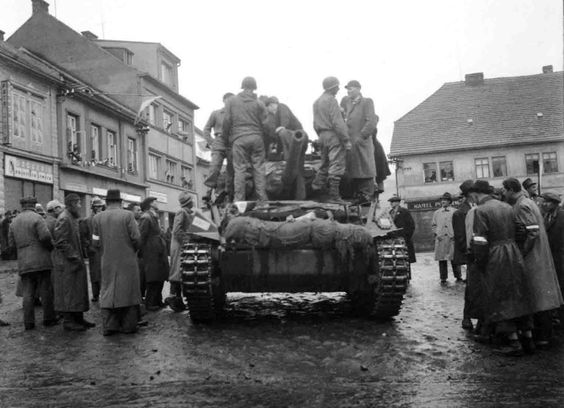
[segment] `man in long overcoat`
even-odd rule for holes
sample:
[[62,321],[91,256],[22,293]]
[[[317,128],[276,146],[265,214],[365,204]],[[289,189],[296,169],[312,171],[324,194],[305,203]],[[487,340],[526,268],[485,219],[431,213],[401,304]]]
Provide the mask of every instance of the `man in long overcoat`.
[[[454,213],[452,218],[454,237],[454,252],[452,264],[456,265],[468,265],[467,252],[466,230],[465,221],[466,216],[472,205],[471,200],[468,195],[470,189],[474,183],[473,180],[465,180],[459,187],[463,198],[462,202]],[[467,300],[468,296],[468,289],[466,286],[465,293],[465,303],[463,315],[462,326],[464,329],[471,330],[473,327],[472,323],[468,314],[468,309],[469,305]],[[467,267],[467,278],[468,280],[468,275],[470,267]]]
[[[540,195],[543,200],[543,207],[545,226],[552,255],[561,290],[564,296],[564,208],[560,207],[561,200],[560,196],[552,192],[546,192]],[[559,310],[560,327],[564,327],[564,305]]]
[[187,192],[182,192],[179,196],[179,203],[181,208],[176,213],[172,230],[171,249],[171,262],[169,275],[170,287],[170,297],[164,301],[174,310],[180,311],[186,308],[182,299],[182,279],[181,262],[182,246],[187,235],[187,231],[192,223],[194,217],[192,208],[193,204],[192,196]]
[[105,205],[104,201],[98,197],[93,197],[91,205],[91,214],[80,222],[81,237],[82,237],[84,249],[88,257],[89,263],[89,271],[92,294],[92,301],[97,302],[99,298],[101,273],[101,255],[99,250],[96,246],[92,245],[92,223],[93,217],[104,209]]
[[527,197],[518,180],[514,178],[504,180],[503,185],[508,203],[513,205],[514,212],[517,222],[526,228],[526,236],[524,242],[520,243],[520,248],[524,258],[527,272],[527,280],[530,286],[530,296],[529,300],[535,309],[535,323],[536,342],[538,346],[547,347],[552,333],[551,310],[558,309],[564,302],[560,288],[542,216],[538,207],[532,199]]
[[396,227],[402,229],[402,235],[406,243],[408,250],[409,258],[409,262],[412,263],[416,262],[416,256],[412,239],[415,229],[415,223],[410,213],[407,209],[400,206],[401,198],[394,195],[388,200],[391,204],[390,215]]
[[[493,199],[489,194],[492,189],[488,182],[484,180],[477,180],[471,189],[472,198],[478,205],[473,212],[474,221],[471,246],[473,258],[482,276],[482,296],[484,325],[495,325],[495,329],[498,334],[506,336],[509,342],[508,346],[501,349],[503,353],[510,355],[523,355],[523,346],[527,351],[532,351],[532,314],[536,311],[529,299],[531,293],[526,277],[527,273],[521,253],[515,241],[515,226],[513,210],[509,204]],[[523,331],[523,344],[518,340],[517,330]]]
[[447,191],[441,198],[441,208],[434,212],[432,222],[432,229],[435,239],[435,260],[439,261],[440,279],[442,284],[446,284],[448,273],[448,261],[451,261],[453,273],[457,281],[462,281],[460,266],[452,263],[454,252],[454,233],[452,220],[455,209],[451,206],[452,202],[452,196]]
[[335,97],[339,90],[339,82],[337,78],[333,77],[328,77],[323,80],[322,84],[324,91],[322,95],[314,102],[313,109],[313,126],[319,138],[321,149],[321,164],[312,185],[313,191],[324,191],[328,185],[329,189],[329,199],[337,202],[341,201],[340,190],[340,184],[346,170],[346,152],[352,150],[352,145],[348,133],[348,129],[341,113],[339,105]]
[[139,275],[136,251],[138,250],[140,236],[138,227],[132,212],[121,208],[121,195],[119,189],[109,189],[106,198],[107,209],[93,217],[93,243],[101,248],[102,256],[100,303],[103,325],[103,335],[108,336],[119,332],[124,333],[136,333],[139,314],[138,310],[141,300]]
[[147,197],[141,204],[141,209],[144,213],[139,220],[140,244],[140,256],[142,260],[146,285],[146,296],[145,301],[146,309],[150,311],[155,311],[164,306],[162,299],[162,293],[164,282],[168,279],[169,271],[168,257],[165,240],[159,224],[158,213],[158,204],[155,197]]
[[347,90],[348,95],[343,98],[340,105],[344,113],[350,139],[352,145],[346,171],[347,177],[351,179],[352,185],[352,196],[365,201],[371,200],[374,193],[374,185],[376,173],[376,164],[374,158],[374,145],[372,137],[376,130],[378,119],[375,113],[372,99],[364,97],[361,92],[361,86],[359,82],[355,80],[351,80],[345,87]]
[[43,325],[52,326],[58,323],[53,306],[53,289],[51,281],[52,259],[51,261],[52,239],[45,221],[35,210],[36,197],[27,197],[21,199],[22,211],[12,222],[9,226],[8,241],[8,246],[15,249],[17,253],[18,269],[22,284],[23,296],[24,325],[26,330],[35,329],[34,299],[38,288],[41,297],[43,309]]
[[55,226],[54,239],[55,244],[53,281],[55,300],[55,310],[63,315],[64,321],[63,326],[65,330],[74,331],[83,331],[96,325],[84,319],[84,312],[89,311],[88,288],[87,269],[83,258],[84,254],[81,242],[79,224],[80,197],[72,192],[65,197],[65,210],[57,219]]

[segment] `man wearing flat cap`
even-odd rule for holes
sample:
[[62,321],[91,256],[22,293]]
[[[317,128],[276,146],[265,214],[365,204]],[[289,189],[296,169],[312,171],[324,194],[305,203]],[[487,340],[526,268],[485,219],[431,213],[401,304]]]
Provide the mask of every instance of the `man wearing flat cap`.
[[84,319],[84,312],[89,310],[87,269],[83,258],[85,254],[82,245],[79,227],[79,220],[81,204],[80,197],[76,194],[72,193],[65,196],[65,209],[57,219],[54,233],[55,251],[53,256],[54,262],[53,283],[55,298],[55,310],[63,315],[64,320],[63,325],[64,329],[70,331],[83,331],[96,325]]
[[324,91],[322,95],[314,102],[313,109],[313,126],[319,138],[321,150],[321,165],[312,184],[313,191],[325,191],[328,186],[329,200],[338,202],[342,201],[340,193],[340,184],[346,170],[346,152],[351,150],[352,146],[348,132],[347,126],[344,120],[338,103],[335,97],[339,90],[339,80],[335,77],[328,77],[323,80],[322,84]]
[[222,136],[227,144],[232,149],[234,172],[234,201],[246,201],[246,177],[248,169],[251,168],[256,199],[260,201],[267,201],[265,178],[265,152],[264,137],[267,130],[264,122],[266,118],[266,109],[263,103],[258,100],[255,91],[257,87],[256,80],[252,77],[245,77],[242,82],[242,92],[228,99],[225,108]]
[[[511,206],[491,197],[492,188],[486,180],[476,180],[469,192],[477,207],[471,210],[474,219],[470,246],[477,273],[481,277],[480,286],[481,319],[484,325],[493,327],[497,334],[507,337],[508,344],[499,350],[506,355],[518,356],[524,354],[524,348],[530,351],[534,346],[532,342],[532,314],[535,310],[531,306],[531,294],[526,283],[527,273],[521,253],[515,241],[515,230],[514,215]],[[517,334],[517,330],[522,330],[523,338],[521,343]]]
[[136,333],[139,314],[138,309],[141,302],[140,282],[136,251],[139,247],[139,230],[132,211],[122,209],[122,201],[119,189],[109,189],[106,198],[107,209],[93,217],[93,244],[99,246],[102,252],[101,267],[101,275],[100,306],[102,314],[103,335],[107,336],[117,333]]
[[[224,160],[227,159],[225,178],[225,188],[227,193],[231,198],[233,195],[233,182],[234,172],[233,168],[231,147],[227,145],[225,140],[222,136],[223,128],[223,122],[225,114],[225,107],[228,99],[235,95],[229,92],[223,96],[223,107],[212,112],[203,130],[204,137],[211,148],[211,153],[212,159],[210,165],[209,175],[203,183],[210,188],[210,195],[212,189],[218,188],[218,179],[220,175]],[[212,129],[214,134],[213,139],[211,135]]]
[[547,347],[550,340],[552,325],[549,311],[559,308],[564,302],[562,294],[556,273],[543,218],[537,205],[532,199],[527,197],[518,180],[514,178],[507,178],[502,182],[507,202],[512,205],[516,221],[520,225],[524,226],[526,231],[524,241],[518,244],[523,256],[527,273],[526,277],[531,289],[530,302],[535,312],[536,340],[537,346]]
[[400,196],[394,195],[388,201],[390,202],[391,208],[389,213],[396,227],[402,229],[402,235],[406,243],[407,249],[408,247],[409,262],[412,263],[416,262],[416,256],[412,238],[415,230],[415,223],[408,209],[400,206],[401,200]]
[[35,294],[39,290],[43,308],[43,325],[52,326],[58,323],[53,306],[53,290],[51,280],[52,261],[51,257],[52,243],[52,238],[49,232],[44,218],[35,212],[36,197],[25,197],[20,200],[22,212],[14,218],[9,227],[8,240],[8,246],[17,250],[18,271],[21,278],[23,293],[23,303],[24,325],[26,330],[35,329],[35,317],[34,304]]
[[451,206],[452,202],[452,195],[446,191],[441,198],[441,208],[434,212],[432,222],[432,229],[435,239],[435,258],[439,263],[440,276],[441,284],[446,284],[448,276],[448,261],[451,261],[453,273],[457,281],[462,281],[460,265],[457,265],[452,262],[454,255],[454,233],[452,221],[455,209]]
[[538,198],[537,183],[533,182],[531,178],[528,178],[523,181],[522,186],[524,190],[526,195],[534,201],[536,202],[537,198]]
[[342,98],[340,106],[344,113],[345,118],[352,147],[347,162],[347,178],[351,179],[352,196],[362,201],[367,201],[371,200],[374,193],[374,185],[376,173],[376,168],[374,158],[374,145],[372,137],[376,130],[378,119],[374,111],[374,104],[372,99],[364,97],[361,92],[361,86],[359,82],[355,80],[350,80],[345,87],[348,95]]
[[[564,291],[564,210],[561,206],[562,199],[557,193],[548,191],[540,195],[543,200],[542,207],[544,215],[545,226],[550,247],[561,291]],[[560,327],[564,329],[564,307],[560,307],[559,312]]]
[[146,292],[145,301],[146,309],[150,311],[155,311],[164,306],[162,295],[163,286],[169,275],[168,252],[166,242],[161,229],[158,214],[158,203],[155,197],[146,197],[141,204],[141,209],[143,213],[139,220],[140,244],[139,255],[142,260],[143,273],[145,281]]

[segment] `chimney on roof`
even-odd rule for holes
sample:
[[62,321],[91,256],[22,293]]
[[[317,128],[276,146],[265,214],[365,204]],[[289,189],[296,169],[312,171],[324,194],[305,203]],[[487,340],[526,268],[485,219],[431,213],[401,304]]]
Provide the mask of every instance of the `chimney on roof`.
[[35,15],[41,13],[49,14],[49,5],[46,1],[42,0],[32,0],[32,15]]
[[85,37],[90,40],[95,40],[99,37],[90,31],[82,31],[81,34]]
[[475,86],[482,85],[484,82],[484,75],[481,71],[480,73],[476,73],[466,74],[465,77],[465,84],[468,86]]
[[0,31],[0,41],[4,41],[4,36],[5,32],[1,30]]
[[542,67],[542,71],[544,74],[549,73],[553,73],[553,66],[551,65],[547,65]]

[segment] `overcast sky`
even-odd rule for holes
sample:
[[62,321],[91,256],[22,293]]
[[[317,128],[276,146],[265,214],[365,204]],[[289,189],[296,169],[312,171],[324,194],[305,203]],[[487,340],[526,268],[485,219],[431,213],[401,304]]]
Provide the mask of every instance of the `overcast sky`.
[[[211,111],[220,107],[222,95],[227,91],[238,92],[242,77],[249,75],[256,76],[259,94],[275,95],[292,109],[308,130],[312,133],[312,102],[322,93],[321,82],[327,75],[337,76],[343,85],[350,79],[360,80],[364,96],[373,98],[380,119],[379,137],[385,149],[389,151],[394,122],[447,82],[463,80],[466,73],[483,72],[486,78],[534,74],[541,73],[541,66],[552,64],[555,70],[563,70],[563,0],[406,0],[402,1],[350,0],[345,1],[271,0],[50,0],[50,13],[77,31],[91,30],[101,38],[160,42],[183,60],[179,70],[180,93],[201,107],[195,114],[197,127],[203,127]],[[31,0],[0,0],[0,27],[8,38],[31,14]],[[339,99],[347,93],[343,88],[338,95]]]

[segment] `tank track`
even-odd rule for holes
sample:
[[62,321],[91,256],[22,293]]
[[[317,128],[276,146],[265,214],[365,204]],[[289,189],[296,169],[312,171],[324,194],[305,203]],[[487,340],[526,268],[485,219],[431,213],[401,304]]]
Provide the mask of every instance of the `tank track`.
[[378,239],[376,241],[376,246],[378,257],[378,263],[373,273],[369,278],[369,282],[373,285],[374,304],[371,312],[371,316],[378,319],[387,319],[399,314],[402,305],[403,299],[408,287],[410,278],[410,267],[408,251],[407,247],[403,238]]
[[213,246],[209,243],[193,242],[187,242],[183,245],[181,259],[183,295],[186,299],[191,320],[196,323],[213,321],[218,315],[219,310],[223,307],[221,296],[226,296],[223,294],[218,294],[216,289],[214,289],[214,279],[219,279],[214,274]]

